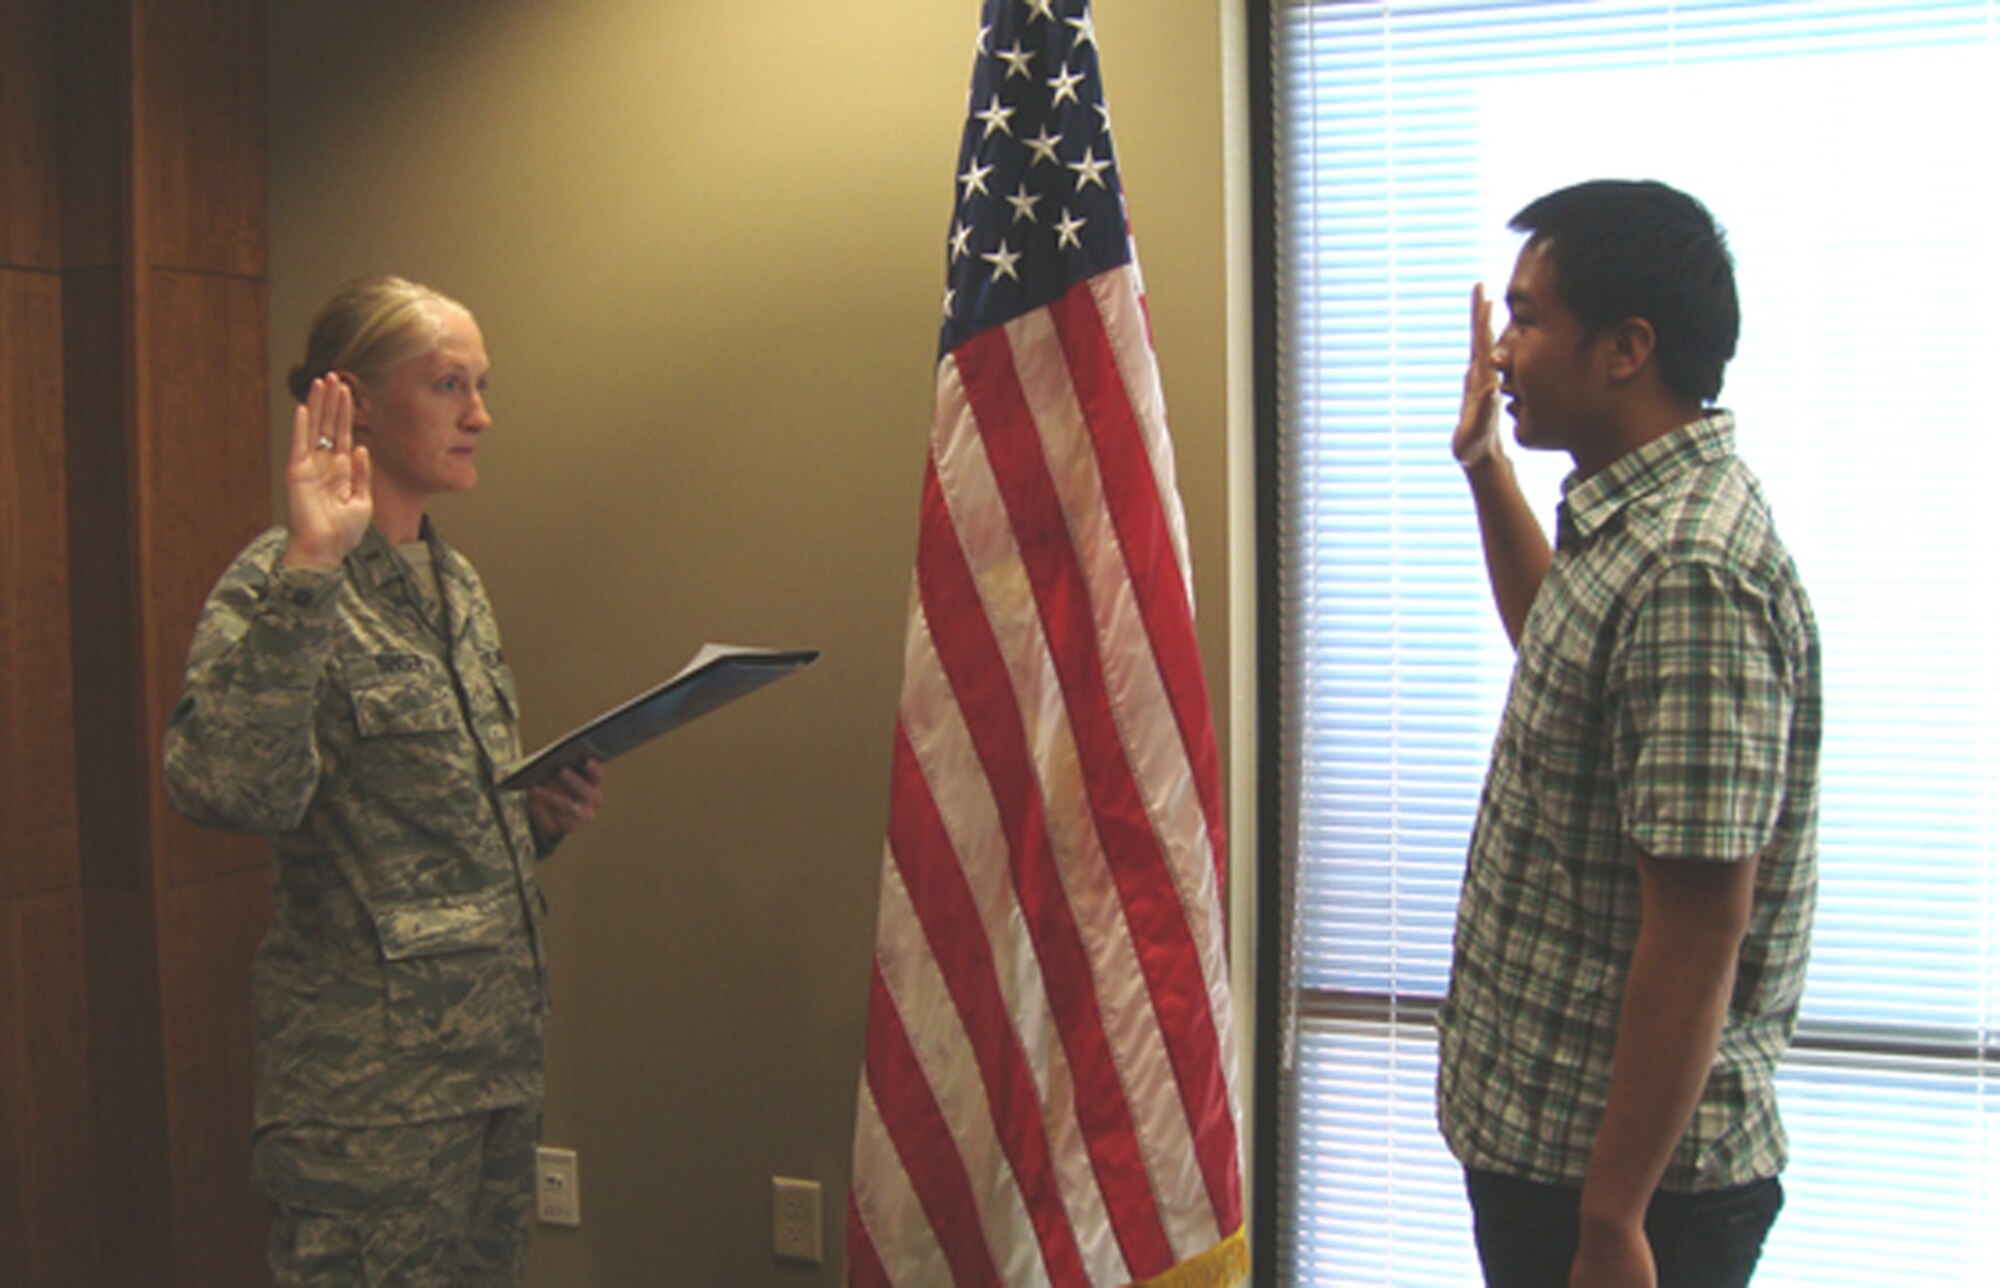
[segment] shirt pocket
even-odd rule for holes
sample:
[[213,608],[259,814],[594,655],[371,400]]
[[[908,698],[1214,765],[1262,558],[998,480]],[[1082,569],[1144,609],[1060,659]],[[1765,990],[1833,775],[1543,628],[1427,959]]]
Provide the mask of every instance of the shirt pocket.
[[482,665],[488,677],[494,696],[494,703],[489,713],[486,737],[490,753],[497,763],[504,766],[519,759],[521,753],[518,733],[520,708],[515,678],[511,667],[499,658],[496,652],[482,657]]
[[461,722],[457,702],[447,678],[440,669],[421,659],[413,659],[420,664],[412,669],[392,671],[364,671],[350,676],[350,692],[358,734],[364,739],[422,736],[453,732]]
[[398,1049],[423,1052],[482,1051],[500,1054],[532,1039],[537,1014],[535,973],[517,896],[510,888],[485,893],[407,901],[371,910],[382,950],[387,1038]]
[[1593,656],[1593,639],[1567,623],[1537,641],[1520,655],[1513,715],[1529,773],[1566,792],[1585,793],[1592,782],[1613,771],[1606,755],[1603,671]]
[[511,666],[501,660],[497,652],[483,656],[482,660],[496,694],[502,714],[510,723],[518,719],[520,710],[516,680]]

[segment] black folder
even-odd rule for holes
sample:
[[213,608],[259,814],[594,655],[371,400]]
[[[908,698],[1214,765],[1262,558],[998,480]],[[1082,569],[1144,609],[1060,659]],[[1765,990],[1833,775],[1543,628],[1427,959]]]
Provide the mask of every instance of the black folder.
[[530,789],[589,758],[608,761],[792,673],[818,659],[818,649],[771,649],[705,644],[681,671],[661,684],[605,712],[536,751],[508,769],[499,786],[505,789]]

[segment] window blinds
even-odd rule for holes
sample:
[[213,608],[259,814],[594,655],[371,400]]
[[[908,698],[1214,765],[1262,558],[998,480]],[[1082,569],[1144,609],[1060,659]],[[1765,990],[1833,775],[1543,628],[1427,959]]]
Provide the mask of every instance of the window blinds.
[[[1803,1026],[1780,1085],[1794,1155],[1760,1283],[1974,1282],[1994,1263],[2000,1202],[2000,871],[2000,648],[1995,648],[2000,458],[1990,374],[2000,342],[2000,236],[1991,132],[2000,115],[2000,7],[1993,3],[1277,3],[1273,7],[1278,261],[1281,692],[1294,1041],[1282,1078],[1281,1269],[1296,1284],[1459,1284],[1477,1279],[1459,1170],[1438,1141],[1432,1115],[1432,1010],[1444,987],[1460,869],[1512,657],[1490,603],[1470,502],[1447,447],[1463,369],[1469,284],[1503,288],[1517,243],[1505,221],[1535,195],[1587,177],[1657,177],[1701,196],[1730,232],[1744,301],[1745,335],[1721,401],[1739,414],[1739,449],[1763,480],[1821,618],[1826,692],[1819,916]],[[1568,461],[1514,452],[1546,526]]]

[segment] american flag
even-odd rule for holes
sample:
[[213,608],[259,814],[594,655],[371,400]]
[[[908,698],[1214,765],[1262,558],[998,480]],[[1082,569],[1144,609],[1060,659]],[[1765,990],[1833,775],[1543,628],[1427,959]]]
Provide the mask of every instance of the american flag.
[[936,389],[897,730],[847,1234],[849,1285],[1226,1285],[1246,1272],[1223,891],[1224,835],[1216,741],[1194,631],[1187,538],[1137,265],[1130,242],[1088,0],[986,0],[955,187]]

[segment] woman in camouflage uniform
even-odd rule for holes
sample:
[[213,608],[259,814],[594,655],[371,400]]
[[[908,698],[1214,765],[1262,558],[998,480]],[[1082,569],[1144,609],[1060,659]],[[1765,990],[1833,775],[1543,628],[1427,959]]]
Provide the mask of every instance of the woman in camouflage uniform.
[[223,576],[203,609],[166,739],[166,784],[175,807],[199,823],[273,836],[275,920],[255,959],[253,982],[258,1069],[253,1172],[274,1213],[270,1252],[279,1283],[517,1283],[521,1274],[543,1085],[543,903],[533,866],[601,805],[601,771],[592,763],[528,794],[498,789],[502,769],[519,755],[516,693],[490,605],[472,565],[445,544],[425,514],[430,497],[476,485],[475,454],[491,424],[483,398],[489,365],[476,321],[462,305],[398,277],[354,282],[320,310],[290,388],[299,401],[286,468],[287,522],[255,539]]

